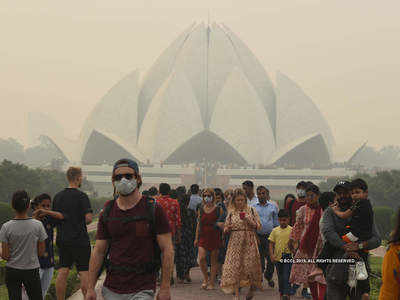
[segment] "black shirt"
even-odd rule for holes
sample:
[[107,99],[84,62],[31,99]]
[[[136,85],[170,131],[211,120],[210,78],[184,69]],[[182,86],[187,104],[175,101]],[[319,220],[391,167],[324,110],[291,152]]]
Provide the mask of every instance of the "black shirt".
[[89,246],[90,242],[87,230],[85,216],[88,213],[92,213],[90,202],[88,196],[83,192],[74,188],[67,188],[55,195],[53,202],[53,210],[61,213],[64,217],[64,221],[57,225],[57,236],[56,241],[57,245],[78,246]]
[[350,230],[353,234],[359,238],[359,241],[366,241],[372,237],[373,213],[372,205],[368,199],[360,199],[355,201],[351,208],[353,214],[351,218],[350,225]]
[[53,237],[54,235],[53,230],[56,225],[56,224],[61,223],[57,220],[52,218],[53,217],[45,216],[41,221],[45,229],[48,236],[48,237],[45,241],[46,249],[44,255],[41,257],[39,257],[40,268],[43,269],[54,267],[54,254],[53,241]]

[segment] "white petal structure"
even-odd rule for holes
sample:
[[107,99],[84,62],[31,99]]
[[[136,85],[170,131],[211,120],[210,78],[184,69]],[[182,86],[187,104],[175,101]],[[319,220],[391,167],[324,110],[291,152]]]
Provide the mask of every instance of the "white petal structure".
[[138,112],[138,130],[140,130],[143,121],[146,115],[148,109],[154,97],[165,80],[169,77],[173,70],[177,59],[184,45],[193,29],[194,23],[180,35],[161,55],[146,75],[146,77],[143,83],[140,91],[138,104],[137,108]]
[[285,75],[278,73],[275,88],[265,69],[247,46],[225,25],[200,23],[191,25],[164,51],[145,75],[143,81],[139,83],[139,74],[136,70],[115,85],[96,106],[86,121],[81,134],[78,154],[84,164],[112,163],[118,156],[132,157],[140,161],[176,163],[204,160],[243,164],[274,164],[278,165],[293,164],[330,164],[334,139],[326,120],[312,101],[296,84]]
[[239,59],[241,68],[258,95],[265,109],[268,116],[268,121],[275,134],[276,128],[276,98],[273,85],[265,69],[247,46],[225,25],[223,27],[230,39]]
[[319,134],[323,139],[324,145],[328,151],[330,158],[332,154],[331,150],[334,143],[334,139],[330,128],[322,114],[313,102],[296,83],[283,74],[279,72],[277,74],[277,93],[278,97],[277,104],[277,133],[278,149],[286,148],[288,152],[293,149],[295,141],[300,140],[309,135],[315,136]]
[[94,130],[116,136],[127,143],[130,144],[136,145],[137,135],[137,108],[139,88],[139,71],[134,71],[123,79],[112,88],[109,91],[96,106],[86,120],[81,133],[80,142],[80,154],[83,158],[88,141]]
[[275,149],[275,143],[272,129],[268,121],[268,117],[256,92],[243,73],[239,68],[235,68],[231,73],[226,82],[223,89],[220,94],[213,115],[210,130],[222,138],[236,149],[248,163],[261,163],[266,164],[269,158]]
[[199,108],[192,88],[188,81],[182,73],[178,71],[170,76],[160,89],[158,94],[154,98],[149,108],[141,128],[138,147],[152,161],[163,161],[167,159],[169,155],[185,142],[204,129]]

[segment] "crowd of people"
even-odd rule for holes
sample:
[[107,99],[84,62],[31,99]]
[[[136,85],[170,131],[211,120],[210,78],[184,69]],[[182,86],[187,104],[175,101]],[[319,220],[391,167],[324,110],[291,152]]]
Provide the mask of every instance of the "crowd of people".
[[[33,199],[23,190],[14,193],[11,203],[16,213],[15,218],[3,224],[0,230],[1,255],[6,261],[6,283],[10,299],[44,299],[52,279],[55,265],[53,239],[53,230],[57,228],[56,241],[59,257],[56,285],[57,299],[64,299],[69,271],[75,265],[79,275],[82,293],[87,300],[96,300],[95,286],[101,273],[105,270],[106,276],[102,289],[103,299],[151,300],[155,297],[159,300],[171,300],[170,287],[177,284],[192,284],[191,269],[199,265],[203,279],[201,286],[205,293],[218,288],[238,300],[243,288],[247,288],[246,300],[253,299],[255,291],[265,289],[263,282],[271,288],[277,286],[281,299],[286,300],[297,293],[305,299],[323,300],[370,299],[368,251],[381,246],[381,240],[374,223],[372,206],[368,198],[368,186],[362,179],[338,182],[332,191],[321,193],[317,185],[311,182],[299,182],[296,187],[296,195],[288,194],[280,207],[278,203],[271,200],[268,188],[262,185],[255,187],[252,181],[244,181],[241,188],[222,190],[218,188],[201,188],[194,183],[187,192],[184,186],[173,189],[166,182],[141,192],[142,179],[137,162],[129,159],[121,159],[114,164],[111,176],[114,189],[114,197],[106,202],[98,220],[95,247],[91,247],[87,227],[93,217],[88,195],[78,189],[82,182],[82,169],[71,166],[66,173],[70,185],[51,199],[50,195],[42,194]],[[400,210],[397,217],[397,226],[392,234],[382,268],[383,282],[380,293],[380,300],[400,299]],[[173,276],[176,268],[176,283]]]

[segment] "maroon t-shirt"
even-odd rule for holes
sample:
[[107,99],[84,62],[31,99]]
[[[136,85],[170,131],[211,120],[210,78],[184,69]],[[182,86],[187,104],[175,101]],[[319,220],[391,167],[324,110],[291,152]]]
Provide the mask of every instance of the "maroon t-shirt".
[[[110,253],[110,259],[113,264],[123,266],[133,266],[151,261],[153,257],[153,238],[150,231],[150,226],[148,220],[138,221],[134,221],[124,224],[119,220],[111,220],[107,221],[107,228],[105,229],[102,215],[100,215],[97,231],[97,240],[104,240],[112,238]],[[156,286],[156,279],[155,274],[140,274],[133,273],[112,271],[107,273],[104,286],[116,293],[121,294],[127,294],[136,293],[143,290],[155,290]],[[115,202],[110,212],[109,217],[116,218],[147,215],[146,201],[143,196],[136,206],[126,211],[121,210]],[[161,206],[156,203],[155,210],[155,228],[156,234],[163,234],[171,232],[168,220]]]
[[295,224],[296,220],[296,213],[298,209],[306,204],[306,202],[305,201],[301,202],[296,199],[292,205],[291,210],[291,215],[290,226],[293,226]]

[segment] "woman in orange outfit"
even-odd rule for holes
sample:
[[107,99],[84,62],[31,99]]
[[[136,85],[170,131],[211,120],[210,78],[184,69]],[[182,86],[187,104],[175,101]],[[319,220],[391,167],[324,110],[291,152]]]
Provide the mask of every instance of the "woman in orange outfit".
[[379,300],[400,300],[400,208],[397,214],[397,219],[396,226],[393,232],[392,231],[389,247],[384,257],[382,268],[382,285],[380,291]]

